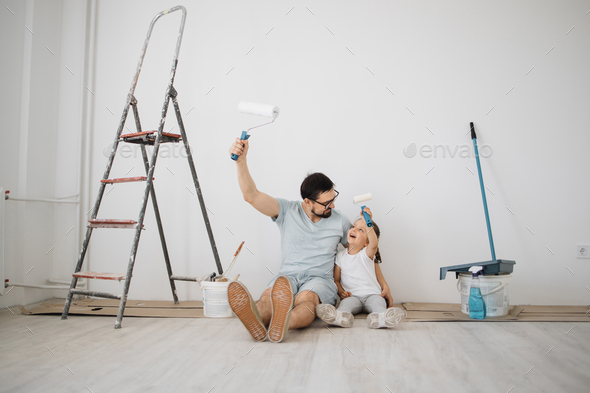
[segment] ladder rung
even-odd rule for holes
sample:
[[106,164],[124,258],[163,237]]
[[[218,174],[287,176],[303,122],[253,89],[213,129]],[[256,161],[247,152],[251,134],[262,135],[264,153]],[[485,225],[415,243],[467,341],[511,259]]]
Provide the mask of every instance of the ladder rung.
[[[153,145],[155,141],[158,131],[146,131],[128,134],[122,135],[120,140],[130,143],[144,144]],[[181,135],[164,132],[163,131],[162,136],[160,143],[174,142],[178,142],[182,139]]]
[[[146,181],[147,177],[143,176],[139,176],[137,177],[119,178],[113,179],[109,179],[101,180],[101,183],[105,183],[109,184],[118,183],[137,182]],[[156,178],[152,178],[153,181]]]
[[[147,135],[152,135],[155,137],[158,131],[157,130],[154,130],[150,131],[146,131],[128,134],[125,134],[121,136],[122,138],[135,137]],[[165,136],[173,138],[180,139],[182,135],[163,132],[162,135]]]
[[122,295],[118,295],[109,293],[101,292],[89,291],[85,290],[71,289],[70,292],[71,293],[75,295],[83,295],[97,297],[108,298],[120,300]]
[[171,275],[170,278],[171,280],[186,281],[190,281],[197,282],[200,280],[196,277],[181,276]]
[[73,277],[84,278],[94,279],[111,280],[115,280],[119,281],[127,279],[125,274],[113,273],[91,272],[79,272],[71,274]]
[[133,220],[119,219],[88,219],[89,224],[88,227],[91,228],[128,228],[130,229],[137,228],[137,222]]

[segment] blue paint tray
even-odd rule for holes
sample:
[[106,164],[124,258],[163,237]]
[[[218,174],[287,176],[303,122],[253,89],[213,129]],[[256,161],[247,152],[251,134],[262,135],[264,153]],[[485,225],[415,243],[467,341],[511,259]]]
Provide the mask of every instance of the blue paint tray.
[[459,277],[459,273],[468,273],[470,268],[474,266],[482,266],[483,270],[482,271],[483,275],[496,275],[502,273],[513,273],[513,268],[516,262],[511,260],[499,260],[495,260],[471,263],[467,264],[458,265],[443,267],[440,268],[440,280],[445,279],[447,272],[455,272],[457,278]]

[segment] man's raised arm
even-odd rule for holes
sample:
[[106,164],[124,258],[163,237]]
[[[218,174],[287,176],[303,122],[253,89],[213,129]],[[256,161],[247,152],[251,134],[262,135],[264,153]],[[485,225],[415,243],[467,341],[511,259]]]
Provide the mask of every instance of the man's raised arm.
[[239,155],[238,159],[236,162],[239,185],[245,201],[249,203],[257,210],[263,214],[270,217],[278,217],[280,209],[278,201],[269,195],[262,192],[257,189],[255,183],[250,174],[247,164],[247,154],[249,146],[249,141],[237,138],[233,145],[230,148],[229,153]]

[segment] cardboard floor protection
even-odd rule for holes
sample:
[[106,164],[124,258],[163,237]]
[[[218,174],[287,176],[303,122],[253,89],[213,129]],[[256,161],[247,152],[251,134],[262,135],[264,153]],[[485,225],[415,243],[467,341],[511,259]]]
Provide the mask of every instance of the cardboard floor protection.
[[[176,304],[172,301],[150,301],[128,300],[125,307],[124,316],[178,318],[199,318],[204,317],[202,301],[184,301]],[[99,299],[85,298],[81,300],[72,301],[68,315],[84,315],[117,316],[120,301],[113,299]],[[57,314],[62,314],[64,306],[65,299],[54,298],[38,303],[19,308],[24,315]]]
[[478,320],[470,319],[468,315],[461,313],[461,304],[431,303],[404,303],[403,305],[407,312],[407,316],[406,321],[411,322],[442,321],[441,322],[461,321],[470,322],[492,322],[496,321],[501,322],[505,321],[524,322],[546,322],[557,321],[580,322],[590,322],[590,306],[533,306],[529,305],[519,306],[510,306],[508,314],[504,316],[491,318],[487,317],[483,320]]
[[[471,320],[468,315],[461,313],[461,304],[435,303],[404,303],[393,306],[406,308],[407,314],[406,322],[451,322],[455,321],[468,322],[511,322],[546,322],[557,321],[580,322],[590,322],[590,306],[510,306],[509,314],[502,317],[487,318],[483,320]],[[204,318],[203,309],[202,301],[183,301],[177,305],[170,301],[149,301],[129,300],[126,305],[124,316],[178,318]],[[69,315],[84,315],[117,316],[119,301],[111,299],[96,299],[86,298],[72,302]],[[65,300],[55,298],[20,308],[22,313],[27,315],[58,314],[62,313]],[[366,314],[359,314],[354,317],[358,319],[366,318]]]

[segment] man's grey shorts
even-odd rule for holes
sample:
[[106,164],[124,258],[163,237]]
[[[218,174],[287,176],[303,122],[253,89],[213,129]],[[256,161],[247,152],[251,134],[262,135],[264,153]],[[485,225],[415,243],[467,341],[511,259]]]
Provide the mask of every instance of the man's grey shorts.
[[[305,273],[298,273],[294,274],[282,274],[290,280],[294,293],[295,297],[300,293],[306,291],[310,291],[317,294],[321,303],[335,305],[337,298],[337,287],[332,278],[331,277],[309,276]],[[269,283],[267,287],[271,287],[279,276],[275,276]]]

